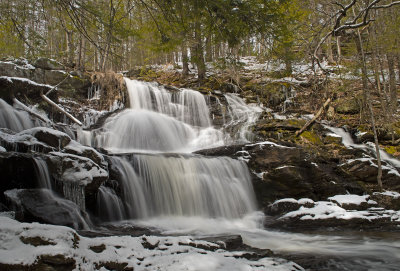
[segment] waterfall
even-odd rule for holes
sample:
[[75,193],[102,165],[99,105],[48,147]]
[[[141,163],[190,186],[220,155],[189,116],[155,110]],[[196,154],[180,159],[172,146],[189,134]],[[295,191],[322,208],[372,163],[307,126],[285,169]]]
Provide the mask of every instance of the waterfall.
[[263,110],[262,108],[256,105],[251,104],[251,105],[246,104],[241,98],[234,94],[228,93],[224,95],[229,105],[228,109],[228,113],[232,121],[225,125],[233,127],[240,125],[239,130],[236,136],[236,139],[242,142],[248,142],[252,140],[252,134],[249,130],[250,126],[251,126],[256,122],[260,115]]
[[183,89],[174,93],[167,91],[164,87],[151,83],[145,83],[125,78],[125,82],[129,93],[130,108],[135,109],[142,109],[168,115],[178,120],[194,126],[207,127],[211,126],[211,123],[209,115],[209,110],[203,95],[196,91],[189,89]]
[[112,189],[104,186],[100,186],[98,191],[97,198],[97,212],[100,218],[106,221],[115,221],[122,220],[126,218],[125,209],[121,200]]
[[16,132],[19,132],[23,130],[31,128],[35,126],[33,122],[31,121],[28,113],[24,111],[19,111],[14,108],[2,99],[0,99],[0,128],[7,128]]
[[244,162],[225,157],[208,158],[200,156],[186,155],[158,155],[136,154],[130,156],[128,162],[127,158],[113,157],[113,162],[121,173],[122,198],[126,206],[128,218],[144,218],[165,215],[192,216],[238,218],[255,210],[255,199],[250,177],[247,167]]
[[46,161],[42,160],[44,159],[40,157],[34,157],[35,171],[37,177],[39,188],[42,188],[51,190],[52,188],[51,179],[50,175]]
[[85,133],[78,133],[79,141],[83,144],[90,144],[96,147],[103,147],[115,153],[124,152],[175,152],[186,153],[201,149],[220,146],[224,144],[224,135],[222,131],[212,127],[209,110],[204,95],[196,91],[188,89],[177,90],[173,92],[167,91],[164,87],[125,78],[126,85],[129,93],[130,108],[108,118],[102,128],[91,132],[89,136]]
[[[97,196],[97,208],[101,218],[106,221],[112,221],[126,219],[145,219],[163,216],[174,216],[236,219],[241,218],[256,210],[255,198],[247,165],[243,162],[226,157],[204,157],[199,155],[187,154],[196,150],[219,146],[233,141],[227,140],[223,130],[213,128],[205,95],[189,89],[175,89],[171,91],[154,83],[141,82],[125,78],[129,97],[130,107],[107,118],[102,128],[90,132],[78,130],[78,138],[83,143],[105,148],[113,155],[110,162],[118,173],[116,179],[120,185],[115,191],[110,187],[101,186]],[[246,141],[249,136],[248,127],[255,122],[261,111],[260,107],[247,105],[239,97],[227,94],[226,99],[228,101],[230,118],[235,126],[243,126],[240,131],[240,140]],[[114,155],[118,153],[125,153],[122,155]]]

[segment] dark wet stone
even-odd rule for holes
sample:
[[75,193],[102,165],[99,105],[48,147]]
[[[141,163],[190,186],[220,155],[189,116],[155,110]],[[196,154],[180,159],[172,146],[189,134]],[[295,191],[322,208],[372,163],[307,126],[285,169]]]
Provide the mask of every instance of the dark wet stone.
[[96,246],[90,246],[89,249],[96,253],[100,253],[104,251],[106,248],[107,247],[103,244]]
[[82,213],[79,207],[74,203],[68,200],[56,196],[49,191],[44,189],[22,189],[16,190],[10,190],[5,193],[7,198],[10,202],[11,207],[16,211],[16,218],[21,221],[26,222],[38,222],[50,224],[68,226],[77,229],[84,228],[88,223],[88,218],[86,214]]
[[56,243],[52,241],[47,240],[42,237],[38,236],[32,237],[27,237],[21,236],[20,239],[24,244],[28,244],[36,247],[39,246],[56,245]]

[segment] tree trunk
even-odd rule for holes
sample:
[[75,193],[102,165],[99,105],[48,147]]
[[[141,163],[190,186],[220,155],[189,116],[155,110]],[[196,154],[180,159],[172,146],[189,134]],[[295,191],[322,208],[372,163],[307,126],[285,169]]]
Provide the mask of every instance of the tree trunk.
[[285,65],[285,74],[289,76],[290,75],[291,75],[293,71],[292,64],[292,60],[290,58],[290,50],[286,45],[284,49],[285,51],[285,55],[284,59]]
[[400,84],[400,54],[398,54],[397,57],[397,68],[399,76],[398,77],[398,81]]
[[67,50],[67,65],[73,67],[74,65],[74,53],[73,36],[73,32],[71,31],[66,30],[66,34]]
[[187,77],[189,74],[189,70],[188,55],[187,48],[184,44],[182,47],[182,66],[183,70],[182,71],[182,75],[183,77]]
[[204,60],[203,48],[201,30],[200,23],[196,22],[195,31],[195,43],[194,50],[195,54],[194,57],[194,61],[196,64],[198,71],[198,78],[200,81],[204,80],[206,71],[206,68]]
[[382,191],[382,169],[380,153],[379,144],[376,128],[375,122],[375,118],[373,110],[372,103],[368,86],[368,77],[364,51],[363,49],[361,35],[359,30],[357,29],[356,33],[354,37],[358,53],[358,57],[361,65],[363,89],[364,95],[363,95],[369,111],[371,125],[373,130],[375,147],[378,169],[377,180],[380,191]]
[[396,80],[394,55],[391,53],[386,54],[387,59],[389,74],[389,85],[390,101],[390,105],[391,113],[394,115],[397,109],[397,97]]
[[333,53],[332,48],[332,38],[330,35],[327,39],[326,43],[327,49],[327,57],[328,63],[334,63]]
[[339,64],[341,60],[342,55],[341,48],[341,42],[340,38],[342,37],[338,36],[337,36],[336,40],[337,48],[337,63]]
[[206,42],[206,62],[211,62],[213,61],[212,46],[212,36],[210,33],[207,37]]

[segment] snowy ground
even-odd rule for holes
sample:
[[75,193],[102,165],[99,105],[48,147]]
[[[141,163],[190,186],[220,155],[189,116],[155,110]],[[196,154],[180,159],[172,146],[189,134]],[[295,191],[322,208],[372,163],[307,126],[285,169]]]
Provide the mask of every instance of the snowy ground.
[[[365,219],[369,221],[377,219],[389,219],[394,222],[400,222],[400,211],[388,210],[378,207],[376,202],[370,199],[369,195],[358,196],[360,195],[347,194],[349,195],[338,195],[328,198],[328,201],[321,201],[315,202],[310,199],[301,199],[297,200],[292,198],[282,199],[275,201],[272,205],[280,204],[285,202],[298,204],[300,206],[298,210],[292,211],[285,214],[279,219],[292,218],[297,217],[303,220],[331,219],[331,218],[347,220],[352,219]],[[397,192],[386,191],[380,194],[390,196],[395,198],[400,196]],[[363,210],[355,210],[357,206],[359,206],[364,203],[365,208],[360,208]]]
[[[0,263],[12,265],[33,265],[44,255],[63,255],[65,259],[75,261],[75,270],[92,270],[97,266],[99,270],[104,270],[105,263],[117,263],[131,267],[135,270],[257,270],[303,270],[300,266],[282,259],[274,258],[264,258],[254,261],[245,259],[241,256],[246,252],[230,252],[220,249],[218,244],[193,239],[188,236],[173,237],[145,236],[138,237],[122,236],[88,238],[80,236],[73,230],[66,227],[40,224],[36,223],[20,223],[8,217],[0,216]],[[33,239],[41,240],[41,244],[36,246],[31,245]]]

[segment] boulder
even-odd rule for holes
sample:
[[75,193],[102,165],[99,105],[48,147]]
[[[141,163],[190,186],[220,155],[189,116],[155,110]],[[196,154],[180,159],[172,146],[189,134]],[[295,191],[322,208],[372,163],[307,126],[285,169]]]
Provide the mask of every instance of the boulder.
[[[38,83],[29,79],[25,78],[17,77],[10,77],[0,76],[0,98],[1,98],[11,104],[14,97],[21,101],[26,101],[28,98],[31,103],[38,103],[42,101],[42,98],[40,97],[40,93],[45,93],[50,90],[52,86],[44,84]],[[56,99],[56,93],[54,92],[48,97],[51,99]]]
[[88,228],[88,218],[86,214],[82,212],[76,204],[68,200],[58,197],[52,192],[46,189],[12,189],[14,190],[9,190],[4,193],[13,209],[16,211],[16,218],[21,221],[26,222],[38,222],[72,227],[76,229],[81,229]]
[[358,114],[360,111],[360,105],[358,101],[355,99],[348,98],[344,99],[340,99],[337,101],[336,112],[342,114]]
[[298,210],[301,206],[312,207],[314,206],[314,201],[310,199],[302,199],[298,200],[291,198],[288,198],[284,199],[278,200],[271,204],[265,208],[264,212],[269,215],[275,216],[278,215],[282,215],[292,211]]
[[29,133],[19,132],[21,133],[16,133],[8,129],[0,128],[0,144],[8,151],[17,151],[20,153],[25,153],[34,151],[35,152],[39,152],[46,153],[54,150],[52,147],[40,141]]
[[40,127],[36,127],[26,130],[25,130],[19,133],[19,135],[31,135],[37,139],[38,140],[56,149],[61,149],[63,148],[71,142],[71,138],[66,134],[57,130],[51,129],[52,128]]
[[47,58],[41,57],[43,58],[38,58],[33,64],[34,67],[39,68],[46,70],[62,70],[66,68],[60,63],[55,60]]
[[68,145],[65,146],[64,150],[67,154],[68,153],[85,157],[90,159],[98,165],[107,170],[108,164],[105,160],[102,154],[101,154],[93,148],[91,147],[81,145],[79,142],[73,140],[71,141],[70,141]]

